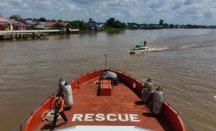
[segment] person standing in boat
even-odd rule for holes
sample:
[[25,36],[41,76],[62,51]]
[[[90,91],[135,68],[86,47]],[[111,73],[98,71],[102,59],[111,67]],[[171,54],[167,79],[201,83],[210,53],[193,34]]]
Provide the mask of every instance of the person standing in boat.
[[68,121],[67,118],[64,113],[63,110],[64,103],[63,94],[58,94],[60,93],[56,94],[57,99],[54,104],[55,108],[54,121],[53,122],[52,129],[54,129],[56,124],[57,118],[57,114],[58,112],[60,116],[61,115],[65,122],[63,123],[66,124],[67,124]]
[[144,47],[146,47],[146,41],[144,41]]

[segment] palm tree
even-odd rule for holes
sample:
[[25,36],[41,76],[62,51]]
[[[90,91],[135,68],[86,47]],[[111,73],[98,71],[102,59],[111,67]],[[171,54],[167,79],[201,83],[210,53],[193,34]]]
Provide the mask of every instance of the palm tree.
[[92,22],[92,18],[89,18],[89,22]]

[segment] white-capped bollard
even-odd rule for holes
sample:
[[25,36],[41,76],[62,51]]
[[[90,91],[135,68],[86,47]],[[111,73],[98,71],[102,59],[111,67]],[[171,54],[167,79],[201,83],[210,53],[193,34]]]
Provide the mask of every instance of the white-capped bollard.
[[162,110],[163,103],[164,95],[163,91],[161,87],[159,87],[155,90],[154,94],[153,105],[153,110],[154,114],[160,114]]
[[148,79],[144,84],[144,89],[143,87],[141,99],[145,102],[148,102],[149,100],[151,90],[152,92],[153,87],[153,83],[151,79]]
[[73,104],[73,98],[71,85],[67,82],[65,82],[65,84],[63,86],[63,91],[65,104],[67,107],[71,107]]

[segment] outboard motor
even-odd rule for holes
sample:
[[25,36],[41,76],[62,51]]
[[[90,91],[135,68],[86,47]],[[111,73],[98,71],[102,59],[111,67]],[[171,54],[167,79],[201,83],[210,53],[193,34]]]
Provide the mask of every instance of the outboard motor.
[[64,86],[63,84],[63,92],[64,96],[65,104],[67,107],[71,107],[73,105],[73,101],[72,90],[71,86],[68,82],[65,82]]
[[163,91],[161,87],[159,87],[155,90],[154,94],[153,105],[153,110],[154,114],[160,114],[162,110],[163,103],[164,95]]
[[149,100],[151,90],[152,92],[153,87],[153,83],[151,79],[148,79],[144,84],[144,89],[143,87],[141,99],[145,102],[148,102]]

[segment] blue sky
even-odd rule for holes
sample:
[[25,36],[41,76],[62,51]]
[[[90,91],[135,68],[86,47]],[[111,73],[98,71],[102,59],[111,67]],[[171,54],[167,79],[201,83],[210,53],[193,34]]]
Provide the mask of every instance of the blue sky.
[[44,17],[47,19],[59,19],[71,21],[74,20],[83,20],[87,22],[89,17],[98,22],[104,22],[113,16],[116,20],[120,20],[122,22],[135,22],[140,24],[145,23],[159,23],[159,19],[163,19],[165,23],[172,24],[193,24],[216,25],[216,0],[0,0],[0,13],[6,18],[17,14],[24,18],[37,18]]

